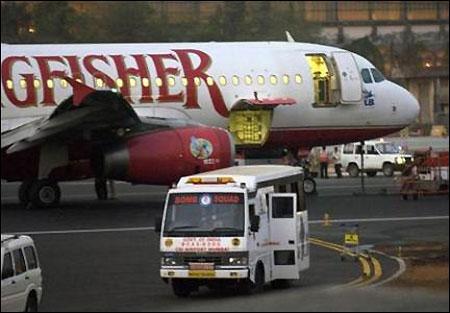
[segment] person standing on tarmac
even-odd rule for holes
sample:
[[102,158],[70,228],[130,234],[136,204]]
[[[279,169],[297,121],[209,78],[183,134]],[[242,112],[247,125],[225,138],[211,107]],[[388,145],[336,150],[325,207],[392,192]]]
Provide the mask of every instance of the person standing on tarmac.
[[325,146],[323,146],[319,156],[320,164],[320,172],[321,178],[325,178],[328,179],[328,167],[329,159],[327,151]]
[[332,159],[334,163],[335,172],[337,176],[337,178],[342,178],[342,174],[341,170],[342,166],[341,161],[341,154],[338,147],[334,147],[334,150],[332,155]]

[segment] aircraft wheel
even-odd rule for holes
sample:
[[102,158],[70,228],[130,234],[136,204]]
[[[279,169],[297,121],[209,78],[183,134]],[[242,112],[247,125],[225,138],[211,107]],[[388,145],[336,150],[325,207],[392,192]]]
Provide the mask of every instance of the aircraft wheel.
[[30,193],[30,189],[33,183],[33,181],[31,180],[25,180],[27,181],[23,181],[19,188],[18,195],[18,196],[20,203],[25,205],[29,203],[30,199],[29,195]]
[[29,193],[29,199],[31,203],[34,208],[49,208],[54,207],[59,204],[61,195],[60,189],[57,183],[47,179],[42,180],[34,181],[30,188]]
[[107,180],[105,179],[100,178],[96,178],[95,183],[95,189],[98,201],[99,200],[107,200],[108,198]]
[[304,192],[309,195],[314,194],[316,191],[316,184],[315,180],[309,177],[306,177],[304,180]]

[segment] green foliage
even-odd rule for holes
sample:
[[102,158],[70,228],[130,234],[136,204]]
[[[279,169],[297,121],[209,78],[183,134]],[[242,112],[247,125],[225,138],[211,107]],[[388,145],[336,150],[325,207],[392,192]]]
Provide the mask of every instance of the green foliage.
[[[285,41],[285,31],[289,30],[298,41],[318,41],[318,26],[307,23],[302,19],[302,12],[291,2],[287,9],[279,9],[278,5],[263,1],[229,1],[217,5],[216,10],[209,18],[201,20],[198,17],[201,2],[196,1],[192,2],[192,9],[177,20],[167,17],[166,12],[156,12],[153,2],[145,1],[112,1],[84,3],[84,11],[74,10],[69,1],[41,1],[37,2],[2,2],[2,42],[32,43],[48,43],[131,42],[217,41],[247,41],[280,40]],[[36,29],[36,33],[29,33],[28,28],[31,24]]]
[[343,47],[347,50],[363,56],[373,63],[377,68],[382,69],[384,64],[384,59],[382,55],[377,46],[373,44],[369,37],[362,37],[364,38],[357,39],[353,41],[349,44]]
[[1,7],[1,41],[13,43],[26,41],[29,34],[28,29],[31,23],[31,18],[30,14],[26,11],[26,4],[19,2],[13,1],[15,2],[2,2]]
[[33,41],[41,43],[60,43],[74,41],[75,39],[76,24],[77,18],[75,11],[69,6],[68,2],[64,1],[43,1],[36,4],[31,12],[34,26],[36,30],[36,36],[33,36]]

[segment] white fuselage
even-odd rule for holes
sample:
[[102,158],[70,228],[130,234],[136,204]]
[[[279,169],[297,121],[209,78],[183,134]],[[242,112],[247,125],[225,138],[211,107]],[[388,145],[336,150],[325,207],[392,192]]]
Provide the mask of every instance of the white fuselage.
[[[361,78],[360,70],[374,68],[372,64],[361,56],[351,53],[358,71],[354,78],[361,94],[360,99],[323,106],[315,105],[315,84],[306,55],[323,55],[333,64],[337,63],[332,53],[347,52],[338,48],[312,44],[279,42],[236,43],[103,44],[63,45],[2,45],[1,52],[2,69],[1,104],[2,133],[32,119],[49,115],[60,102],[72,94],[72,87],[64,82],[64,76],[73,77],[96,89],[117,89],[131,102],[139,115],[173,118],[189,118],[207,125],[228,128],[228,113],[240,99],[275,99],[288,98],[296,100],[294,105],[281,105],[275,108],[271,128],[271,132],[305,129],[353,129],[372,128],[401,129],[414,121],[418,114],[419,108],[417,101],[409,92],[388,80],[366,83]],[[346,70],[338,67],[330,75],[332,84],[338,93],[346,90],[342,77],[336,72]],[[367,93],[371,102],[367,103]]]

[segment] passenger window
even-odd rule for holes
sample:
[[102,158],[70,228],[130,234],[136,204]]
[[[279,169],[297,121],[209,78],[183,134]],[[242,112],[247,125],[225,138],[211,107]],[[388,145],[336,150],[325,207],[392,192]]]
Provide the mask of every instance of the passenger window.
[[20,86],[22,89],[26,89],[27,87],[27,81],[25,79],[21,79],[20,82]]
[[375,68],[372,68],[371,70],[374,80],[376,83],[384,81],[385,79],[382,73]]
[[14,84],[12,80],[7,80],[7,89],[9,90],[13,90],[14,86]]
[[270,78],[270,82],[272,85],[276,85],[278,84],[278,80],[277,76],[273,75],[271,75]]
[[25,273],[27,269],[26,270],[26,265],[25,261],[24,256],[21,249],[18,249],[13,252],[14,261],[15,267],[15,271],[16,275],[19,275]]
[[293,202],[291,197],[272,197],[272,218],[292,218],[294,217],[294,213]]
[[264,76],[260,75],[258,75],[257,78],[257,82],[259,85],[263,85],[265,84],[265,80]]
[[353,154],[354,144],[347,144],[344,146],[343,153],[346,154]]
[[234,75],[232,78],[232,83],[234,86],[238,86],[240,82],[240,80],[238,76]]
[[274,251],[274,264],[277,265],[295,265],[295,251],[293,250],[276,250],[278,251]]
[[36,257],[35,251],[33,247],[29,246],[24,249],[26,258],[27,259],[28,267],[29,270],[38,268],[37,258]]
[[3,280],[14,276],[14,272],[12,260],[11,253],[6,253],[4,256],[3,266],[1,279]]
[[375,146],[371,145],[369,146],[367,146],[367,154],[372,155],[378,155],[378,153],[375,148]]
[[226,86],[227,84],[227,80],[225,76],[220,76],[219,78],[219,82],[221,86]]
[[363,79],[363,82],[367,84],[372,83],[373,83],[371,75],[369,69],[362,69],[361,71],[361,75]]

